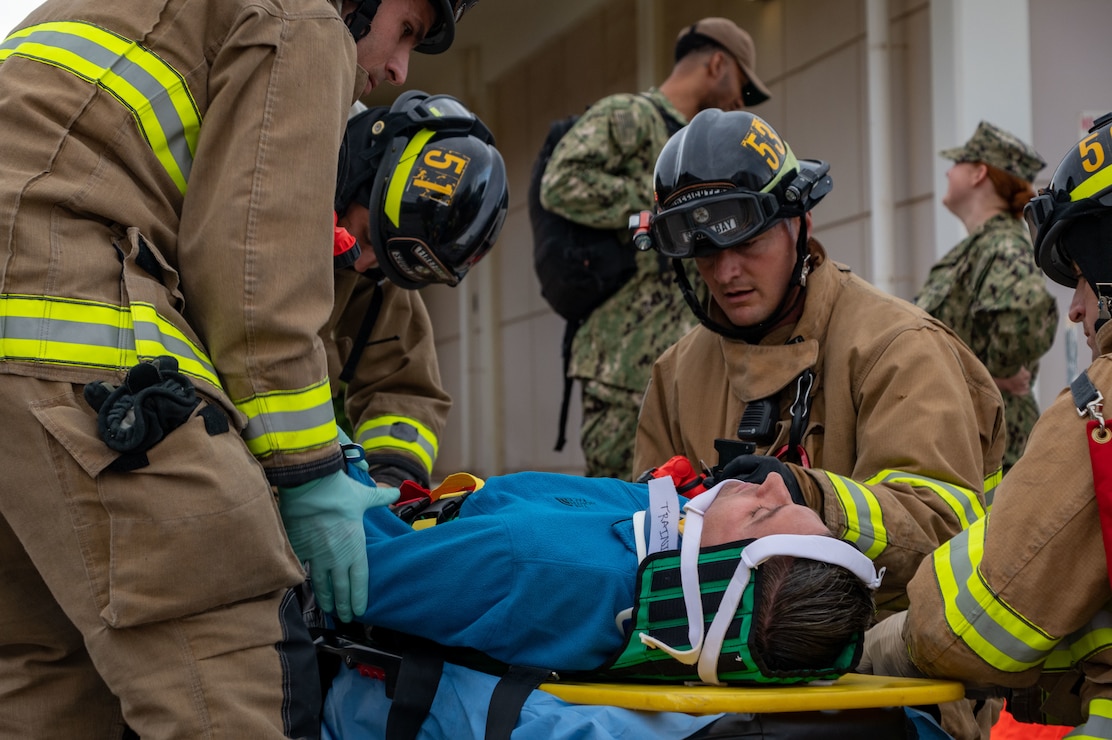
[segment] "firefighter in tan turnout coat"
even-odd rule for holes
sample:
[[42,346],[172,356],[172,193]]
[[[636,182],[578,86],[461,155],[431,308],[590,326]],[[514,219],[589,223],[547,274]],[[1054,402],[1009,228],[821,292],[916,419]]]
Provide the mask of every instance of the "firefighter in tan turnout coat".
[[[937,676],[961,680],[972,686],[995,686],[1011,688],[1010,710],[1022,721],[1079,726],[1066,737],[1112,739],[1112,618],[1109,564],[1112,560],[1112,529],[1100,522],[1112,512],[1112,461],[1104,402],[1112,393],[1112,325],[1109,321],[1112,285],[1112,113],[1097,119],[1091,131],[1066,153],[1047,187],[1025,209],[1039,267],[1055,282],[1074,289],[1068,318],[1082,325],[1094,358],[1092,364],[1056,399],[1035,424],[1024,454],[1001,483],[991,514],[950,540],[924,561],[909,586],[910,609],[869,630],[864,666],[877,674]],[[1093,487],[1096,475],[1104,482],[1099,491]]]
[[347,619],[366,608],[362,510],[394,500],[398,491],[359,484],[345,475],[319,332],[332,305],[331,210],[338,150],[348,107],[376,83],[404,81],[410,51],[443,51],[452,42],[456,12],[446,0],[335,0],[47,0],[0,43],[0,126],[4,140],[0,181],[0,400],[5,410],[0,456],[0,728],[0,737],[120,737],[126,725],[143,738],[318,737],[320,697],[312,646],[290,588],[305,580],[300,562],[308,562],[320,605]]
[[[712,297],[708,306],[700,305],[686,285],[689,302],[702,323],[657,359],[639,419],[634,468],[641,472],[682,454],[697,468],[723,463],[746,442],[730,473],[749,469],[755,481],[774,471],[781,473],[799,500],[818,512],[835,535],[856,545],[888,571],[875,600],[882,614],[906,607],[905,587],[921,560],[941,543],[985,515],[985,497],[998,479],[1004,447],[1002,399],[986,369],[949,329],[909,303],[884,294],[827,257],[818,241],[808,238],[812,208],[832,187],[826,162],[798,159],[768,123],[748,112],[702,112],[664,148],[655,171],[657,206],[650,231],[653,247],[674,260],[682,286],[681,259],[694,258]],[[945,724],[972,723],[970,713],[955,711]],[[715,439],[727,440],[721,455]]]

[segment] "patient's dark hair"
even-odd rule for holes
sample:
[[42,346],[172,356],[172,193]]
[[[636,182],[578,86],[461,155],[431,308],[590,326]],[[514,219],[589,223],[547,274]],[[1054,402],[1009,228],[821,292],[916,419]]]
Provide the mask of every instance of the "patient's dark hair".
[[858,577],[840,566],[794,556],[774,556],[759,566],[759,597],[755,606],[751,644],[769,670],[782,671],[831,667],[848,644],[865,631],[872,621],[875,610],[872,593]]

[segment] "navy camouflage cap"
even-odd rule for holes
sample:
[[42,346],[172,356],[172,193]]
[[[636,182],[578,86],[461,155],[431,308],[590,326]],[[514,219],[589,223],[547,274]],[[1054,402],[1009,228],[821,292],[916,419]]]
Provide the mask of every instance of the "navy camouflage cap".
[[963,146],[940,151],[940,156],[958,162],[981,162],[993,166],[1029,183],[1033,182],[1035,175],[1048,165],[1035,149],[1012,134],[986,121],[981,121],[973,135]]

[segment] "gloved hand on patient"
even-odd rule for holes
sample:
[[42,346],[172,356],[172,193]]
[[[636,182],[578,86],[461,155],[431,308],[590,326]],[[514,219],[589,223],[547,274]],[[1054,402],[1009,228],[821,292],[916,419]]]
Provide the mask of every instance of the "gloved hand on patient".
[[722,467],[721,471],[716,471],[714,478],[715,484],[731,478],[759,484],[763,483],[769,473],[778,473],[784,481],[793,502],[802,505],[808,505],[799,482],[789,466],[774,456],[753,455],[739,455]]
[[[368,600],[368,567],[362,518],[366,509],[393,504],[399,496],[398,488],[377,488],[367,473],[365,460],[350,459],[344,469],[297,486],[279,488],[279,509],[291,545],[299,560],[308,563],[311,582],[320,608],[327,613],[335,613],[341,621],[349,622],[366,611]],[[351,445],[350,439],[340,430],[341,444]]]

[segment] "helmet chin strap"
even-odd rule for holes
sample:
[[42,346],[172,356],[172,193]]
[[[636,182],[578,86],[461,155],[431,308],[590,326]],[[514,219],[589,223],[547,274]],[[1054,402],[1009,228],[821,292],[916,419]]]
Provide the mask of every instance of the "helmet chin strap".
[[[796,245],[797,258],[787,290],[776,309],[768,319],[751,326],[742,327],[731,324],[727,326],[711,318],[698,299],[684,269],[682,259],[673,258],[672,263],[677,283],[686,302],[703,326],[724,337],[756,344],[768,334],[781,320],[795,309],[804,297],[807,277],[810,271],[810,255],[807,248],[808,238],[806,220],[800,215],[800,227]],[[793,290],[798,286],[799,290]]]
[[1112,317],[1112,313],[1110,313],[1110,306],[1112,306],[1112,283],[1094,283],[1090,282],[1098,299],[1098,316],[1094,323],[1094,332],[1099,331]]

